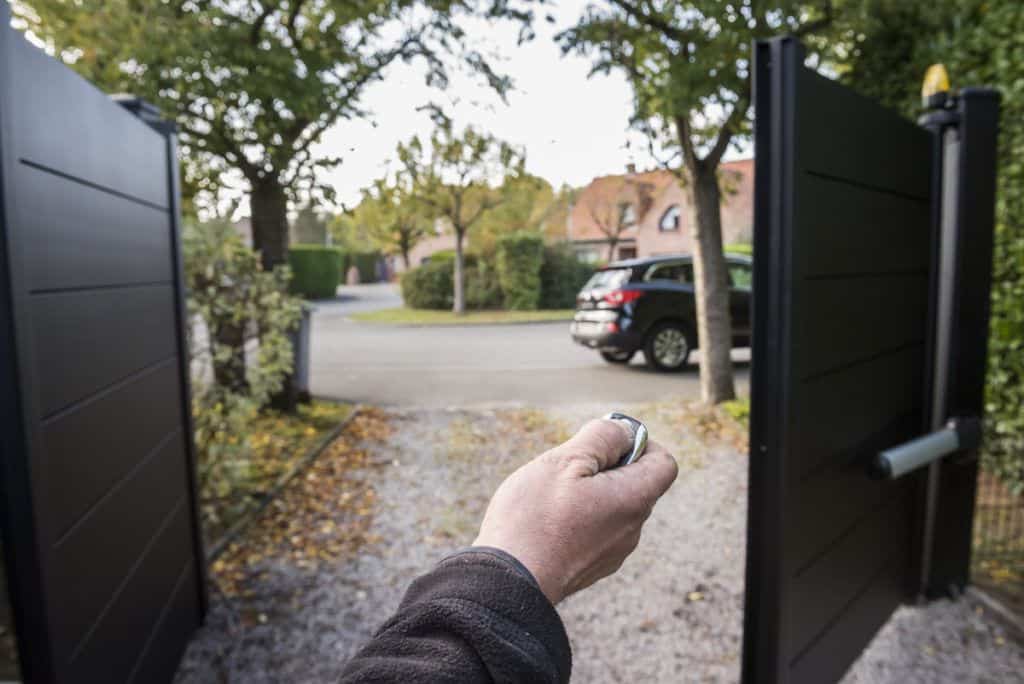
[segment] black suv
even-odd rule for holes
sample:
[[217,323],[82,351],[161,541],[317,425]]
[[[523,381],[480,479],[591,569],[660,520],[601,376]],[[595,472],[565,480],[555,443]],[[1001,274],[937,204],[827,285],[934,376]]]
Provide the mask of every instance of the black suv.
[[[599,350],[603,358],[610,363],[628,363],[636,352],[642,349],[648,364],[661,371],[675,371],[685,367],[691,350],[698,346],[692,257],[684,255],[625,260],[613,263],[595,273],[577,296],[577,310],[570,328],[573,340],[585,346]],[[741,347],[750,345],[752,261],[748,256],[726,255],[730,280],[730,312],[733,329],[733,347]]]

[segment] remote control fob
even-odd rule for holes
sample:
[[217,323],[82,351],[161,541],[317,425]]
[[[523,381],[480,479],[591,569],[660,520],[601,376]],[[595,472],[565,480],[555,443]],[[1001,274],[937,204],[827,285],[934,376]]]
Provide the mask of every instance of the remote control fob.
[[643,454],[647,445],[648,433],[646,426],[638,420],[625,414],[617,412],[612,412],[602,417],[605,419],[613,420],[626,426],[632,435],[633,441],[631,449],[622,455],[619,461],[614,467],[621,467],[632,463],[640,458]]

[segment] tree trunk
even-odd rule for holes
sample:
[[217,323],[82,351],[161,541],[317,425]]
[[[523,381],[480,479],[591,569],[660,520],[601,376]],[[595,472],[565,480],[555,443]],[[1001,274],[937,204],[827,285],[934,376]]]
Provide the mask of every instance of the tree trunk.
[[[260,253],[263,270],[269,271],[280,265],[286,264],[288,260],[289,232],[287,213],[287,196],[284,188],[276,178],[266,178],[251,182],[252,190],[250,195],[253,247]],[[297,409],[298,396],[293,377],[289,374],[285,376],[281,391],[271,398],[270,405],[277,410],[292,413]]]
[[289,234],[287,212],[287,199],[284,187],[275,179],[262,179],[252,182],[252,190],[250,195],[253,248],[260,252],[263,268],[268,271],[279,265],[286,263],[288,258]]
[[700,380],[702,400],[709,404],[717,404],[735,398],[731,359],[732,334],[731,329],[729,276],[722,243],[720,192],[716,170],[699,163],[690,172],[689,192],[695,220],[691,221],[691,233],[694,244],[694,259],[697,329],[700,351]]
[[618,241],[616,238],[609,238],[608,257],[609,262],[615,261],[615,251]]
[[457,315],[461,315],[465,313],[464,277],[464,264],[463,247],[464,229],[456,228],[455,254],[453,279],[454,291],[453,312]]

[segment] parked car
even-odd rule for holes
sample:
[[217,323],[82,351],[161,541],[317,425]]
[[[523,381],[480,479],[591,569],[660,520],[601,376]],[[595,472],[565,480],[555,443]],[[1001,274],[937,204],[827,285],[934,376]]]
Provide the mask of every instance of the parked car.
[[[574,319],[571,325],[571,336],[575,342],[597,350],[607,362],[619,364],[628,363],[638,350],[642,350],[648,364],[660,371],[678,371],[686,365],[691,351],[698,347],[693,261],[690,255],[677,255],[626,260],[612,263],[594,274],[578,294]],[[746,256],[726,255],[730,280],[730,312],[733,330],[732,347],[749,346],[751,333],[751,302],[752,260]]]

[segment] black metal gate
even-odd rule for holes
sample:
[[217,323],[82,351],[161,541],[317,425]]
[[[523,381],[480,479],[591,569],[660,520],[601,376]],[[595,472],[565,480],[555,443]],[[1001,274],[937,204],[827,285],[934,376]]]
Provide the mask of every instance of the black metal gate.
[[[991,252],[994,159],[980,160],[994,144],[995,121],[978,120],[972,129],[950,112],[948,123],[961,139],[953,153],[943,147],[943,131],[918,126],[804,67],[803,47],[794,39],[778,39],[755,46],[756,161],[754,322],[747,583],[743,677],[745,682],[826,682],[838,680],[898,604],[908,598],[965,583],[969,536],[959,532],[970,527],[974,461],[964,456],[893,479],[870,479],[869,469],[879,453],[937,428],[936,418],[980,416],[989,278],[983,255]],[[957,186],[969,162],[976,177]],[[971,230],[972,247],[963,247],[965,229]]]
[[178,222],[177,169],[174,134],[151,127],[10,30],[7,4],[0,3],[0,417],[2,426],[4,548],[24,679],[33,682],[169,682],[186,642],[205,611],[202,555],[195,508]]

